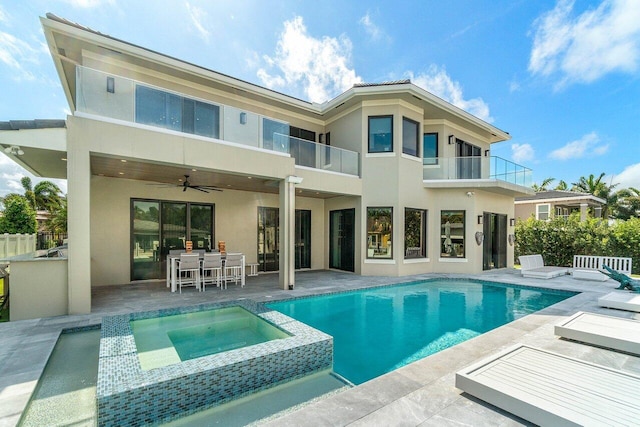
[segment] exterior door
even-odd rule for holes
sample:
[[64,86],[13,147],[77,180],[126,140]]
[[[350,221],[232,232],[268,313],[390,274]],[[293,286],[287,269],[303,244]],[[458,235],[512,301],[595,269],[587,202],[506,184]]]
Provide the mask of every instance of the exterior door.
[[355,264],[355,209],[345,209],[345,210],[330,211],[330,242],[329,267],[332,268],[353,272]]
[[483,217],[483,232],[484,236],[483,249],[483,270],[487,270],[501,268],[506,268],[507,253],[507,215],[484,212]]
[[[259,271],[279,271],[279,208],[259,207],[258,218],[258,257]],[[311,211],[307,210],[295,210],[295,269],[311,268]]]
[[457,179],[477,179],[481,178],[481,151],[480,147],[475,146],[459,139],[456,139],[457,175]]

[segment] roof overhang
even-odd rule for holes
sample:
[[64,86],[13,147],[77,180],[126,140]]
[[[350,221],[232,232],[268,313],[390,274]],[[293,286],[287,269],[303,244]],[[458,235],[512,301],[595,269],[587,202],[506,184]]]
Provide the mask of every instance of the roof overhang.
[[578,196],[561,197],[538,199],[533,198],[524,200],[517,200],[513,203],[520,205],[521,204],[543,204],[548,203],[573,204],[577,205],[582,203],[586,203],[591,205],[606,204],[606,200],[602,199],[590,194],[586,194]]
[[[66,127],[32,127],[9,129],[5,126],[0,126],[0,146],[4,154],[35,176],[56,179],[66,179],[67,175],[66,148]],[[0,125],[10,123],[0,121]],[[13,151],[9,148],[16,147]]]

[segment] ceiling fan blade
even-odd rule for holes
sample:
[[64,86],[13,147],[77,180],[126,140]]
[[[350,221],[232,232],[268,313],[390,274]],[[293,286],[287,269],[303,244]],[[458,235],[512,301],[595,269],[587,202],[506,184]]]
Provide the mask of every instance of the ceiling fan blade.
[[186,192],[187,188],[189,188],[189,186],[185,185],[183,187],[183,192]]
[[193,188],[192,189],[207,193],[208,193],[210,192],[206,190],[201,188],[198,186],[192,186],[189,188]]

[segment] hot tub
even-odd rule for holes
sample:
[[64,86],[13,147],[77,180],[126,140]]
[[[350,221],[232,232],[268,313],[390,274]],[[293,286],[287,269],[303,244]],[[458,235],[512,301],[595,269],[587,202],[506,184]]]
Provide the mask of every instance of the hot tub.
[[[124,425],[139,425],[171,420],[311,373],[332,368],[333,342],[332,337],[291,318],[249,300],[222,303],[105,317],[102,324],[97,390],[98,422],[99,426]],[[154,329],[155,338],[147,334]]]

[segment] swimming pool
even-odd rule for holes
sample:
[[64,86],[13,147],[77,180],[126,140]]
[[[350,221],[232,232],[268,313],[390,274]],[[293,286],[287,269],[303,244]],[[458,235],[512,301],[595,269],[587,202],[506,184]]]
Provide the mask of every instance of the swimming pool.
[[333,336],[334,340],[334,371],[356,384],[359,384],[479,335],[483,333],[563,300],[576,294],[571,292],[514,286],[491,282],[471,280],[436,279],[426,281],[270,303],[267,306]]

